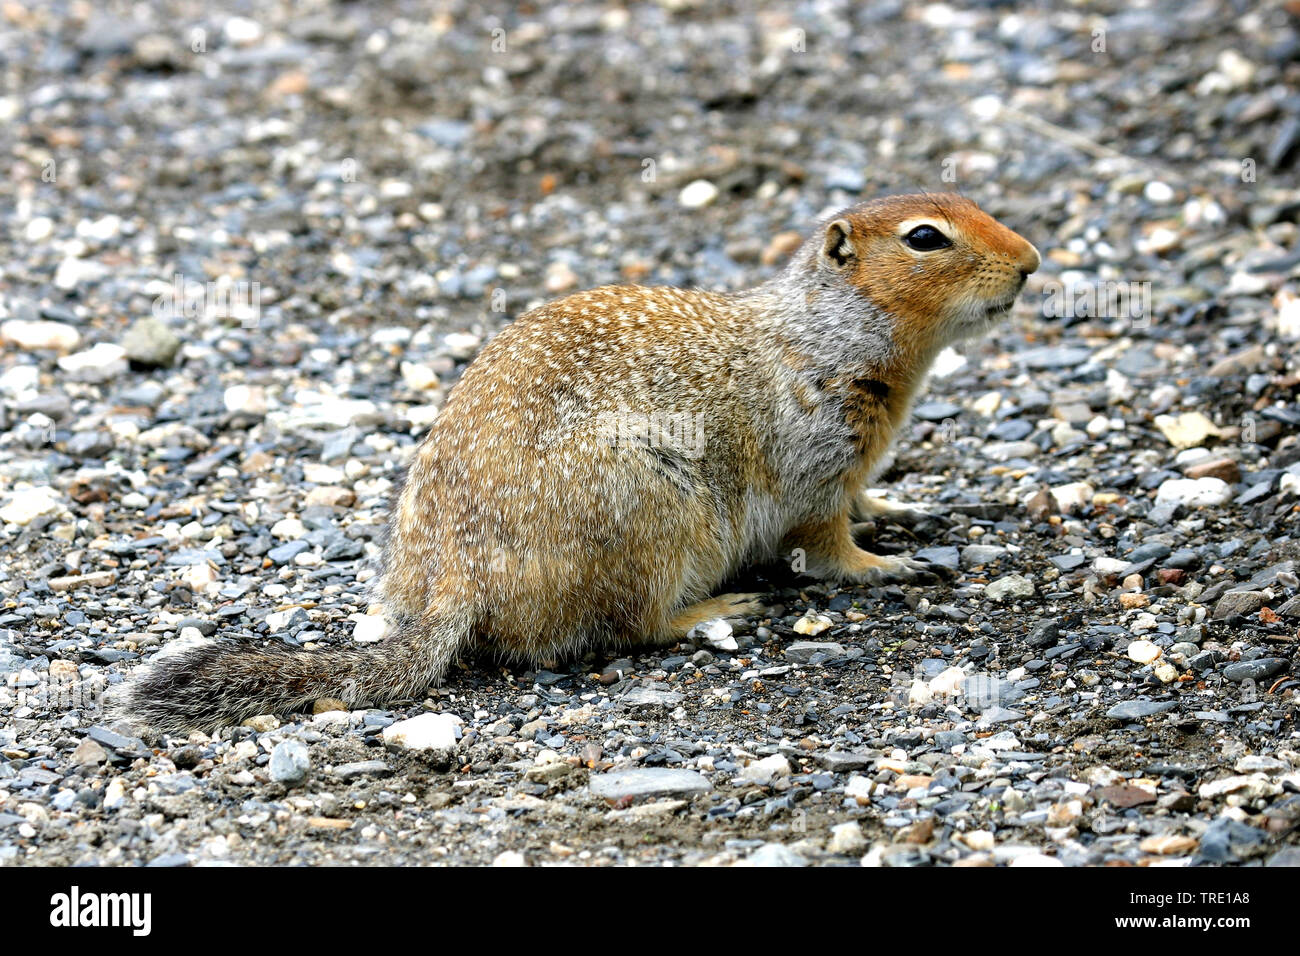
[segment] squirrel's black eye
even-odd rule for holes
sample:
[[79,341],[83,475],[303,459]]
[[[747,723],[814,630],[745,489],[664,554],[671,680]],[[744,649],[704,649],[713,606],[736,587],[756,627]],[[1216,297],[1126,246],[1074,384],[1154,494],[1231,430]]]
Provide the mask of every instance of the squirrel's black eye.
[[913,229],[905,236],[903,241],[911,248],[918,251],[933,251],[951,246],[951,241],[941,232],[932,226],[926,225],[920,225]]

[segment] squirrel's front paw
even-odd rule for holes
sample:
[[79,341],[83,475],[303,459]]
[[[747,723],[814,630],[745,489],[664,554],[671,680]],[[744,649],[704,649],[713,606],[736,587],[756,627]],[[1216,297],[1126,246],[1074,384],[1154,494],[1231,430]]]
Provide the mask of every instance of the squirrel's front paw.
[[864,583],[875,584],[912,582],[928,571],[927,565],[912,558],[899,556],[878,556],[883,563],[879,566],[868,571]]
[[876,585],[892,582],[910,582],[929,570],[926,565],[911,558],[896,556],[882,556],[861,550],[848,556],[840,567],[826,569],[821,576],[830,582]]

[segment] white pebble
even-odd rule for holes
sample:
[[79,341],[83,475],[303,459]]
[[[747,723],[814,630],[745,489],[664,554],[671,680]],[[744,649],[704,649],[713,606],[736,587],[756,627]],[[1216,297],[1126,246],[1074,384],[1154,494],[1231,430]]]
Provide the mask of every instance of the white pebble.
[[226,389],[223,395],[223,401],[227,410],[232,413],[259,416],[265,415],[268,409],[266,390],[261,386],[240,385],[232,386]]
[[853,821],[836,825],[831,828],[831,837],[827,844],[827,851],[835,854],[854,855],[863,851],[867,845],[867,841],[858,822]]
[[730,652],[738,649],[738,644],[735,639],[731,625],[723,619],[719,618],[697,624],[692,630],[692,635],[697,639],[701,639],[712,648]]
[[1166,204],[1173,201],[1175,194],[1173,188],[1167,184],[1161,181],[1152,181],[1147,184],[1144,190],[1144,195],[1148,201],[1159,204]]
[[810,611],[795,622],[792,629],[801,635],[812,636],[820,634],[833,626],[833,621],[827,616],[814,614]]
[[110,343],[98,343],[87,350],[63,357],[58,360],[58,367],[73,381],[92,383],[102,383],[123,375],[129,370],[125,350],[122,346]]
[[713,183],[706,180],[700,179],[690,183],[682,189],[679,195],[679,203],[684,207],[689,209],[700,208],[708,205],[714,201],[718,194],[718,189]]
[[0,520],[6,523],[24,526],[41,516],[55,512],[61,507],[56,492],[47,485],[15,490],[8,503],[0,510]]
[[1156,498],[1156,504],[1176,503],[1191,507],[1201,507],[1219,505],[1229,502],[1232,498],[1232,488],[1220,478],[1206,477],[1198,479],[1170,479],[1160,484]]
[[80,333],[70,325],[58,322],[13,319],[0,324],[0,339],[26,350],[47,350],[70,351],[80,344]]
[[1161,649],[1151,641],[1139,640],[1131,643],[1127,650],[1127,654],[1130,659],[1141,664],[1150,663],[1161,656]]
[[383,730],[383,738],[386,744],[412,750],[444,750],[454,748],[461,733],[460,727],[461,719],[454,714],[442,713],[427,713],[393,723]]
[[300,539],[306,532],[305,526],[298,518],[288,517],[276,522],[271,529],[271,535],[281,540],[290,541]]

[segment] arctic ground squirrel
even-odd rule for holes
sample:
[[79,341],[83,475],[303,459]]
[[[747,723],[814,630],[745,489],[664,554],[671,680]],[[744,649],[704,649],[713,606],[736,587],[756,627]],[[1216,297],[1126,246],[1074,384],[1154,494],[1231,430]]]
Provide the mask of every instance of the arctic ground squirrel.
[[855,583],[912,577],[917,566],[906,558],[876,555],[856,545],[850,525],[862,491],[886,454],[935,355],[948,344],[984,333],[1007,313],[1041,258],[1033,245],[959,195],[894,195],[847,208],[823,223],[775,277],[747,291],[728,293],[649,287],[605,287],[573,294],[520,316],[484,348],[457,383],[413,458],[390,515],[379,588],[393,635],[374,645],[308,650],[219,639],[160,656],[116,694],[115,713],[157,732],[204,730],[259,714],[298,711],[327,696],[353,706],[410,698],[440,681],[459,654],[478,647],[507,660],[533,663],[570,657],[589,648],[677,642],[702,621],[759,610],[757,595],[713,593],[744,566],[801,554],[808,573],[832,582]]

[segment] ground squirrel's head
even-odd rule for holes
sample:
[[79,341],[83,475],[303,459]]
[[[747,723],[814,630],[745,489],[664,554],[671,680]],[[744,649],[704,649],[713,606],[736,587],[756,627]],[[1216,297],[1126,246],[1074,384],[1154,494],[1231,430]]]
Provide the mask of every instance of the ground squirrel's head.
[[979,209],[973,201],[954,193],[898,195],[874,200],[841,211],[824,226],[815,242],[818,269],[833,281],[842,282],[853,292],[863,296],[892,318],[897,343],[929,349],[982,333],[1007,313],[1028,276],[1040,266],[1040,255],[1032,244]]

